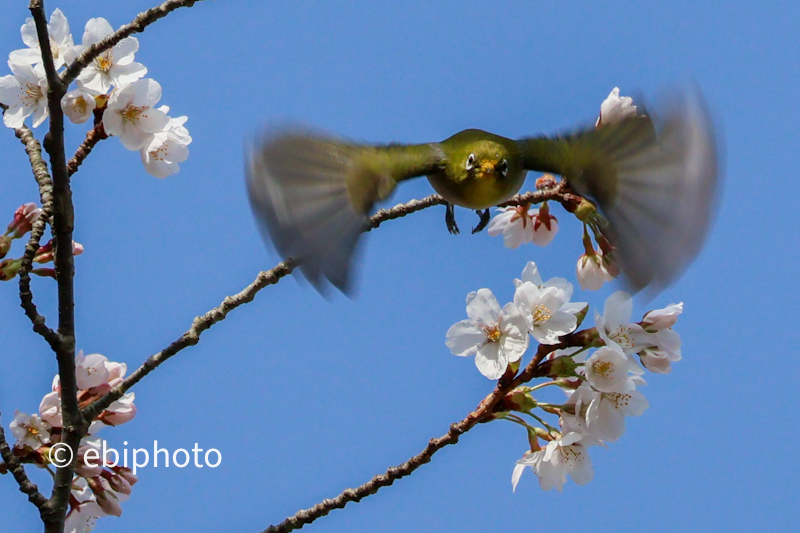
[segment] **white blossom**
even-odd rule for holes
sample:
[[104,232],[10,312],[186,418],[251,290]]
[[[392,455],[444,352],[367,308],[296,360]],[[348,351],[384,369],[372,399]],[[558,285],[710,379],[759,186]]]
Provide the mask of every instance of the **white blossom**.
[[680,353],[675,353],[654,348],[649,348],[639,352],[641,362],[644,367],[654,373],[666,374],[672,372],[671,363],[680,361],[682,357]]
[[579,305],[569,304],[569,294],[565,289],[553,286],[542,288],[530,282],[524,282],[515,290],[514,301],[527,322],[529,331],[536,340],[543,344],[555,344],[559,342],[559,338],[575,330],[577,326],[577,319],[574,314],[579,310]]
[[42,419],[48,423],[53,427],[60,428],[63,424],[61,408],[61,400],[58,391],[54,391],[45,395],[42,400],[39,407],[39,413]]
[[482,289],[467,296],[467,314],[469,318],[455,324],[448,330],[446,344],[453,354],[459,356],[468,356],[475,355],[475,363],[481,373],[489,379],[499,379],[505,372],[509,363],[518,361],[528,348],[529,341],[526,322],[515,305],[511,303],[507,304],[501,309],[495,297],[489,289]]
[[562,418],[564,431],[575,431],[580,433],[588,439],[595,439],[599,441],[613,442],[617,440],[625,433],[625,416],[639,416],[650,406],[643,394],[637,390],[607,393],[597,391],[591,387],[589,383],[585,382],[569,396],[567,404],[575,406],[575,414],[563,413]]
[[615,344],[598,348],[585,362],[585,374],[586,378],[593,388],[601,392],[625,392],[635,389],[634,382],[628,378],[629,359]]
[[[74,44],[67,19],[58,7],[51,13],[49,24],[47,25],[50,43],[49,43],[56,69],[64,66],[74,48]],[[43,60],[34,18],[29,17],[21,28],[21,34],[23,42],[28,48],[12,51],[9,56],[9,62],[24,63],[29,65],[42,64]]]
[[562,437],[549,442],[544,449],[527,454],[517,462],[512,477],[512,483],[514,490],[525,467],[529,466],[537,474],[541,488],[546,491],[556,488],[561,492],[566,481],[566,475],[570,475],[576,484],[584,485],[593,479],[594,473],[589,455],[585,446],[582,441],[582,435],[576,432],[569,432]]
[[591,254],[586,254],[581,255],[577,263],[576,274],[581,288],[585,290],[599,290],[605,283],[614,279],[605,266],[603,261],[601,252],[596,252]]
[[536,210],[528,210],[527,206],[510,206],[503,208],[497,208],[498,214],[493,217],[488,227],[488,234],[491,236],[503,235],[504,244],[507,248],[516,249],[522,244],[531,242],[533,235],[533,226],[532,213],[539,212]]
[[61,98],[61,107],[65,115],[75,124],[83,124],[91,118],[96,107],[95,97],[97,94],[96,92],[81,86],[68,92]]
[[610,93],[608,97],[602,102],[600,113],[596,123],[596,127],[612,124],[637,115],[637,106],[633,105],[633,99],[630,97],[620,97],[620,89],[616,86]]
[[109,360],[101,354],[92,354],[84,356],[82,351],[76,355],[76,375],[77,385],[80,390],[87,390],[107,382],[109,377],[109,373],[106,364]]
[[558,223],[556,218],[550,214],[546,204],[540,209],[529,209],[528,205],[518,206],[510,206],[503,208],[498,208],[498,214],[493,218],[488,227],[489,236],[503,235],[504,243],[506,247],[514,249],[525,243],[532,243],[539,246],[545,246],[551,242],[558,230]]
[[683,312],[683,302],[676,304],[670,304],[665,308],[657,310],[653,310],[646,313],[642,321],[642,326],[646,331],[653,332],[661,331],[672,327],[677,322],[678,316]]
[[[154,133],[152,140],[140,150],[142,161],[148,173],[158,178],[164,178],[179,171],[179,164],[187,159],[189,154],[188,145],[193,141],[187,129],[183,126],[188,117],[183,116],[176,118],[170,117],[167,125],[163,131]],[[166,106],[162,106],[158,109],[166,114],[170,109]]]
[[3,117],[4,123],[7,127],[17,129],[22,127],[25,118],[33,114],[33,128],[38,127],[48,115],[47,100],[47,83],[45,71],[42,65],[33,66],[22,63],[8,62],[9,66],[13,74],[0,78],[0,102],[8,106]]
[[50,441],[49,424],[40,419],[38,415],[28,415],[17,410],[13,420],[10,425],[12,433],[17,440],[16,446],[27,446],[33,449],[37,449]]
[[[139,63],[133,61],[135,54],[139,47],[138,40],[133,37],[126,37],[110,49],[104,52],[82,71],[78,79],[85,87],[97,91],[101,94],[106,94],[112,85],[118,89],[141,78],[147,73],[147,69]],[[111,25],[103,18],[93,18],[87,22],[82,40],[82,46],[75,48],[78,53],[113,33]]]
[[151,79],[141,79],[114,91],[110,97],[103,118],[106,132],[110,135],[118,136],[125,147],[130,150],[139,150],[147,145],[153,138],[153,134],[163,130],[169,122],[167,115],[162,111],[153,107],[161,99],[161,86],[155,81]]
[[66,518],[64,528],[64,533],[88,533],[94,530],[97,519],[106,515],[96,501],[89,501],[81,504],[76,508],[72,508]]
[[[630,295],[623,291],[617,291],[607,298],[604,307],[603,315],[595,314],[596,325],[598,333],[608,346],[616,345],[627,355],[638,352],[644,348],[655,345],[656,335],[646,332],[640,325],[630,322],[633,303]],[[641,370],[632,358],[628,358],[633,365],[628,368],[635,373],[641,374]]]

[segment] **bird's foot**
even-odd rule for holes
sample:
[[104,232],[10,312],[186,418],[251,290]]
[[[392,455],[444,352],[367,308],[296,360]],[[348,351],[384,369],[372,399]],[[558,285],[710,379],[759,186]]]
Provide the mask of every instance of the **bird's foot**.
[[445,218],[448,231],[454,235],[459,235],[460,231],[456,222],[454,205],[449,203],[447,205]]
[[476,212],[480,219],[478,225],[472,229],[472,235],[479,232],[486,228],[489,223],[491,219],[490,209],[488,208],[484,210],[477,210]]

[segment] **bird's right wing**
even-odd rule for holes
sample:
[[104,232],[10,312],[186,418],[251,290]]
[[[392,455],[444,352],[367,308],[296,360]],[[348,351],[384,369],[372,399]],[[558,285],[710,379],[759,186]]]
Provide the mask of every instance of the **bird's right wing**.
[[265,238],[271,241],[282,257],[292,257],[299,262],[302,273],[320,291],[325,290],[325,279],[343,292],[350,290],[352,264],[358,240],[374,203],[389,197],[398,181],[428,174],[438,167],[443,156],[437,145],[400,145],[372,146],[355,144],[303,130],[290,130],[264,136],[249,155],[247,179],[250,202]]
[[720,179],[717,157],[717,144],[713,124],[701,94],[696,90],[692,92],[675,93],[660,107],[648,110],[648,115],[628,118],[616,123],[589,128],[556,138],[522,139],[520,143],[527,166],[563,175],[576,191],[596,200],[609,224],[605,230],[616,249],[615,254],[631,288],[636,291],[646,288],[653,295],[677,279],[700,251],[708,232],[716,206]]

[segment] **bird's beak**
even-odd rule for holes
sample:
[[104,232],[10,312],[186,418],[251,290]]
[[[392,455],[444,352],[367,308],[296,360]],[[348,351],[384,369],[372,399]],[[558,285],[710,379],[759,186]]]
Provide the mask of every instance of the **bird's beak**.
[[489,175],[494,173],[495,171],[496,162],[489,161],[485,161],[481,163],[480,169],[478,172],[478,177],[481,178],[485,175]]

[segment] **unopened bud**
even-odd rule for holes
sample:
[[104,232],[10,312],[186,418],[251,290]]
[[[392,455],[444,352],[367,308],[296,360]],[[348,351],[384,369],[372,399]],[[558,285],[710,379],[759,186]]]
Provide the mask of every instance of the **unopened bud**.
[[14,278],[16,276],[22,265],[21,259],[7,259],[0,261],[0,281],[7,281]]
[[575,369],[577,365],[573,360],[571,356],[561,356],[546,361],[539,366],[539,371],[552,378],[571,376],[576,376]]
[[56,272],[54,268],[38,268],[36,269],[32,269],[31,272],[33,274],[42,277],[49,277],[57,280]]
[[[53,240],[51,239],[48,243],[40,247],[39,248],[34,256],[33,261],[34,262],[41,264],[47,263],[53,261],[54,257],[54,251]],[[79,243],[73,241],[73,256],[81,255],[84,251],[84,247]]]
[[502,408],[503,410],[508,411],[529,412],[537,406],[537,402],[533,398],[530,393],[531,387],[518,387],[510,392],[501,400]]
[[123,513],[118,500],[107,481],[101,477],[95,477],[93,478],[87,478],[87,482],[92,491],[95,495],[97,503],[103,511],[110,515],[119,517]]
[[126,467],[120,466],[115,466],[110,468],[120,476],[124,478],[131,486],[135,485],[138,481],[138,477],[133,474],[131,469]]
[[6,235],[11,234],[12,238],[20,238],[32,229],[32,225],[37,221],[41,213],[41,209],[37,207],[34,203],[28,203],[19,207],[15,212],[12,222],[8,225]]
[[590,221],[597,214],[597,210],[596,206],[586,199],[583,199],[574,211],[575,216],[580,220],[585,223]]
[[535,185],[537,190],[549,189],[555,187],[557,183],[553,175],[548,174],[544,174],[536,180]]
[[7,236],[0,236],[0,259],[4,258],[10,250],[11,244],[12,239]]

